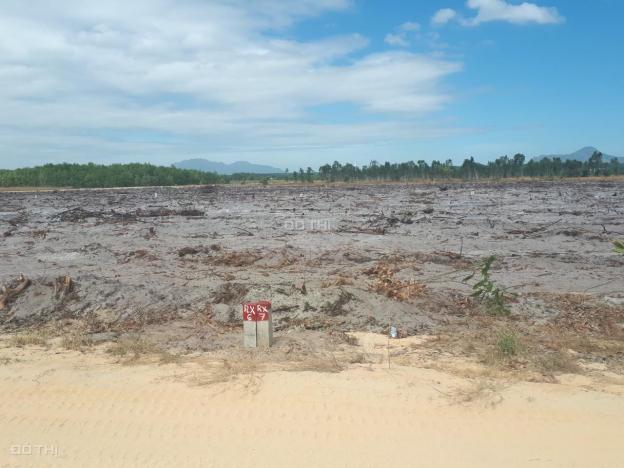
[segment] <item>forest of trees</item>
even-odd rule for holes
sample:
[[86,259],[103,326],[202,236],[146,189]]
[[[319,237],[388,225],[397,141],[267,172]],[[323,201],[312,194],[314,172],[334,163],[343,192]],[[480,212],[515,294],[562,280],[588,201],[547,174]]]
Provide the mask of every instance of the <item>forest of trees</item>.
[[13,170],[0,170],[0,186],[7,187],[70,187],[83,188],[176,185],[209,184],[223,182],[223,177],[213,173],[179,169],[172,167],[165,167],[146,164],[116,164],[110,165],[82,164],[66,164],[52,164],[31,168],[25,168]]
[[434,161],[429,164],[424,161],[380,164],[375,161],[361,167],[337,162],[321,166],[317,172],[310,167],[280,174],[237,174],[226,176],[213,173],[142,164],[116,164],[110,165],[82,164],[50,164],[37,167],[12,170],[0,170],[0,187],[71,187],[82,188],[204,184],[225,183],[232,181],[259,181],[266,183],[271,179],[293,180],[299,182],[330,181],[387,180],[450,179],[462,179],[469,180],[520,177],[578,177],[624,175],[624,165],[616,159],[605,161],[601,153],[595,152],[588,161],[562,160],[558,158],[526,161],[525,155],[517,154],[512,157],[504,156],[486,164],[478,163],[472,158],[465,160],[462,165],[455,166],[450,159],[444,162]]
[[[624,175],[624,166],[616,158],[605,162],[601,153],[595,152],[588,161],[567,160],[563,161],[558,158],[551,159],[531,160],[527,162],[524,154],[517,154],[511,158],[504,156],[484,164],[476,162],[473,158],[467,159],[459,166],[455,166],[450,159],[444,162],[434,161],[430,164],[422,160],[415,162],[391,163],[379,164],[374,160],[367,166],[357,167],[348,163],[343,165],[336,161],[331,165],[327,164],[319,168],[318,177],[323,180],[330,181],[375,180],[452,179],[473,179],[523,177],[575,177]],[[293,179],[302,181],[309,178],[309,167],[307,172],[302,169],[297,172],[293,172]]]

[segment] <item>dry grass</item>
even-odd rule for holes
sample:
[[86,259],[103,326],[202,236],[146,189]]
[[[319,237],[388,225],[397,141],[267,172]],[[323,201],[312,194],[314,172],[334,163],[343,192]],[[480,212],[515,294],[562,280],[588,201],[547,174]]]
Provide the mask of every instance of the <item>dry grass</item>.
[[334,318],[330,318],[326,317],[321,314],[314,314],[307,317],[300,317],[292,318],[288,316],[283,317],[276,327],[276,331],[291,329],[302,328],[306,330],[316,330],[331,329],[344,324],[344,320],[338,320]]
[[535,362],[536,366],[542,373],[552,375],[560,373],[581,373],[581,368],[570,354],[562,350],[559,350],[541,355],[536,357]]
[[154,345],[150,342],[138,335],[127,335],[122,337],[106,351],[111,355],[117,357],[126,357],[130,356],[136,359],[143,355],[152,353],[155,349]]
[[139,363],[146,359],[156,359],[159,363],[164,364],[177,363],[181,361],[181,356],[173,354],[166,350],[159,347],[152,342],[138,335],[127,335],[122,337],[115,343],[107,349],[107,353],[115,357],[119,358],[122,364],[134,364]]
[[499,384],[489,380],[479,379],[470,387],[466,389],[462,389],[455,391],[452,395],[452,400],[458,404],[481,403],[488,407],[493,408],[504,401],[501,393],[503,389]]
[[234,267],[238,267],[251,266],[263,257],[260,253],[251,251],[228,251],[210,258],[206,261],[213,265],[229,266]]
[[46,330],[36,330],[13,335],[9,341],[11,345],[16,347],[35,346],[47,347],[48,343],[49,335]]
[[342,331],[331,331],[329,334],[333,342],[337,344],[346,344],[351,346],[355,346],[359,345],[357,337],[354,336],[346,332]]
[[163,365],[172,364],[179,364],[183,362],[183,357],[179,354],[175,354],[161,348],[157,353],[158,362]]
[[195,327],[201,329],[212,326],[212,322],[214,318],[214,313],[212,304],[207,303],[203,310],[196,313],[193,318],[193,322]]
[[379,262],[372,267],[365,269],[363,273],[370,276],[384,276],[389,277],[387,276],[392,276],[400,270],[394,265],[383,262]]
[[240,385],[246,391],[252,394],[258,393],[261,387],[262,379],[257,363],[252,359],[230,360],[232,359],[223,359],[216,361],[203,362],[203,370],[193,375],[188,383],[198,386],[209,386],[224,383]]
[[350,302],[354,299],[354,295],[344,290],[340,290],[339,296],[336,300],[332,302],[328,301],[323,305],[321,307],[321,312],[328,315],[332,316],[345,315],[348,311],[344,307]]
[[41,187],[33,187],[26,186],[22,187],[0,187],[0,192],[49,192],[67,190],[71,190],[70,188],[56,187],[49,187],[45,186]]
[[218,287],[213,297],[213,302],[217,304],[227,304],[240,303],[248,292],[249,288],[246,284],[227,282]]
[[405,281],[396,279],[394,275],[398,270],[396,266],[380,262],[375,266],[364,271],[365,274],[375,276],[376,280],[370,285],[370,289],[377,293],[398,301],[407,301],[413,298],[422,296],[426,289],[426,286],[413,280]]
[[[276,371],[295,372],[301,372],[305,371],[335,373],[343,371],[347,363],[340,363],[332,352],[319,353],[307,348],[306,349],[287,351],[281,356],[279,349],[273,353],[261,354],[253,352],[243,352],[236,356],[229,355],[220,359],[202,360],[198,362],[202,368],[200,372],[195,373],[190,380],[193,385],[206,386],[230,382],[242,383],[244,387],[249,387],[255,391],[263,374]],[[353,359],[353,355],[347,358]]]
[[344,365],[338,361],[333,353],[327,353],[323,354],[315,354],[298,361],[290,363],[287,369],[284,370],[297,372],[306,371],[332,373],[337,373],[344,370]]
[[601,338],[624,339],[624,306],[617,306],[603,303],[591,295],[578,293],[556,294],[547,294],[543,293],[535,296],[543,300],[550,307],[560,312],[553,320],[553,324],[563,329],[585,335],[593,335]]
[[339,286],[353,285],[354,284],[352,279],[342,276],[339,276],[332,278],[322,281],[321,286],[322,288],[326,288],[330,287]]
[[62,347],[68,350],[78,351],[82,352],[89,348],[93,347],[93,343],[89,335],[82,330],[78,329],[70,332],[62,337],[61,344]]
[[425,285],[412,280],[408,281],[404,281],[388,278],[379,278],[370,288],[377,293],[398,301],[408,301],[413,298],[422,296],[426,289]]
[[350,364],[365,364],[369,362],[367,358],[366,354],[360,352],[352,355],[349,357],[348,362]]
[[549,378],[561,373],[582,373],[582,369],[577,362],[578,357],[598,358],[613,363],[617,362],[624,353],[624,342],[600,340],[580,335],[574,332],[553,326],[527,327],[517,323],[511,325],[509,319],[498,319],[491,317],[474,317],[478,322],[473,330],[456,330],[427,341],[423,346],[434,351],[433,358],[440,354],[451,355],[461,359],[468,357],[475,359],[491,371],[506,373],[517,378],[534,378],[536,373]]

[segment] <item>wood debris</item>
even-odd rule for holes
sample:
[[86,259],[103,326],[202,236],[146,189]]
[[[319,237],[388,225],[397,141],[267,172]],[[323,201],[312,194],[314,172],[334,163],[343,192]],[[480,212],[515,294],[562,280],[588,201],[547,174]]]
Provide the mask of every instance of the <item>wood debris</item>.
[[18,296],[22,293],[30,286],[31,282],[27,277],[21,274],[16,286],[2,286],[0,289],[0,310],[5,310],[12,301]]

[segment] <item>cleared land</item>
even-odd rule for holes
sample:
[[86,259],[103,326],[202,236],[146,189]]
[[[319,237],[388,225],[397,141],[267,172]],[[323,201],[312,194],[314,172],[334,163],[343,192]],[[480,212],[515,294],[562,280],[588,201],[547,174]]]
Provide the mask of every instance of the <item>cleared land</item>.
[[[624,392],[624,257],[613,252],[612,240],[624,237],[624,183],[616,180],[581,182],[521,182],[510,184],[373,184],[348,186],[210,187],[0,193],[0,284],[7,286],[0,298],[0,386],[5,397],[0,405],[0,438],[10,446],[0,448],[0,462],[38,465],[42,460],[9,454],[13,444],[58,444],[68,463],[78,466],[96,458],[102,465],[170,464],[171,459],[217,466],[270,465],[269,448],[278,466],[293,462],[295,454],[308,450],[310,463],[360,466],[407,462],[426,450],[426,466],[617,466]],[[240,302],[255,299],[272,300],[277,342],[268,353],[241,350]],[[490,274],[511,314],[499,316],[488,302],[471,297],[483,260],[496,255]],[[241,449],[247,436],[251,439],[261,463],[253,463]],[[386,340],[389,324],[397,326],[401,340]],[[451,446],[464,456],[451,457]]]

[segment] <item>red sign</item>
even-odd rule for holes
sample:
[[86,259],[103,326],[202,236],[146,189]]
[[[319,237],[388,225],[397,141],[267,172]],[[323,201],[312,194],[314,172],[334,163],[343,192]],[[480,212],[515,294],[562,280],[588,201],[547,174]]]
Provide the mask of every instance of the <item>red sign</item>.
[[265,321],[269,320],[270,314],[271,303],[268,301],[259,301],[255,302],[251,302],[243,304],[243,321]]

